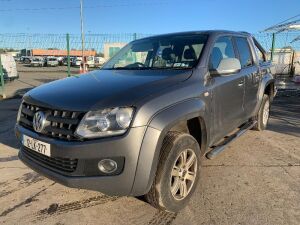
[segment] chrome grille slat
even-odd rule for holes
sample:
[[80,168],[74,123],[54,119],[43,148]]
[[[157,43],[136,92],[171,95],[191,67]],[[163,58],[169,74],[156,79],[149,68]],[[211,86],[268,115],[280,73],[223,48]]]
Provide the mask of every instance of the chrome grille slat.
[[79,140],[75,137],[74,133],[79,123],[82,118],[84,113],[80,112],[68,111],[62,111],[54,109],[49,109],[39,106],[37,106],[23,102],[21,113],[20,125],[21,125],[34,131],[32,124],[33,119],[34,115],[37,111],[42,111],[48,114],[47,119],[51,124],[45,128],[46,133],[40,134],[42,135],[51,136],[49,137],[58,138],[64,140]]
[[26,107],[22,108],[22,113],[28,115],[26,116],[30,116],[33,117],[34,113],[34,112]]

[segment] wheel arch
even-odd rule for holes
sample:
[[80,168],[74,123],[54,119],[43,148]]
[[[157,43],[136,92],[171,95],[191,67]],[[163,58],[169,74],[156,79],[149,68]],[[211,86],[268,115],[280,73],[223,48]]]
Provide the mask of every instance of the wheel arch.
[[264,94],[267,94],[269,97],[271,102],[272,102],[274,97],[275,97],[275,82],[270,81],[266,86],[264,90]]
[[[146,131],[144,137],[141,147],[134,181],[131,194],[134,195],[142,195],[148,192],[154,179],[158,164],[161,147],[164,139],[169,131],[175,130],[182,131],[185,129],[198,141],[200,145],[201,153],[204,154],[208,137],[208,133],[206,129],[208,125],[207,123],[206,106],[202,100],[194,98],[184,101],[160,111],[150,120]],[[198,134],[200,130],[201,135]]]
[[276,94],[275,80],[272,74],[267,74],[265,75],[264,75],[261,81],[257,96],[257,103],[254,111],[254,115],[257,115],[258,112],[262,102],[263,96],[264,94],[268,94],[270,98],[271,103]]

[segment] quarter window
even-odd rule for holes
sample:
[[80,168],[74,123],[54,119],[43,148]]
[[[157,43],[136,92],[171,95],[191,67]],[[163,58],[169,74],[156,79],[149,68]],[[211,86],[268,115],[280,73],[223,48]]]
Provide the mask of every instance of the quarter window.
[[249,45],[247,39],[242,37],[236,37],[236,41],[237,47],[239,53],[241,65],[242,68],[248,67],[253,65],[252,55],[251,54]]
[[226,36],[218,38],[213,47],[212,52],[210,58],[209,66],[210,70],[216,70],[220,63],[222,59],[227,58],[236,58],[232,42],[232,38],[228,36]]

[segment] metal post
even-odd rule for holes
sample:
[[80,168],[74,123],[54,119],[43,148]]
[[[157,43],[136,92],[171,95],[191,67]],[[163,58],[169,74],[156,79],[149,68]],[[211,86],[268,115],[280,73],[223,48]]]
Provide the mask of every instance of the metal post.
[[71,76],[70,71],[70,42],[69,44],[70,40],[69,33],[66,34],[67,48],[67,74],[69,78]]
[[0,77],[1,91],[2,98],[6,98],[4,91],[4,80],[3,75],[4,77],[3,70],[1,59],[1,53],[0,55]]
[[82,49],[82,58],[83,64],[85,63],[84,60],[84,55],[85,45],[84,41],[85,39],[84,34],[84,30],[83,15],[83,0],[80,0],[80,13],[81,29],[81,33]]
[[291,62],[290,67],[290,72],[289,73],[290,77],[294,77],[293,76],[295,73],[294,61],[295,55],[295,50],[293,50]]
[[271,61],[273,61],[274,54],[275,48],[275,33],[273,33],[272,36],[272,40],[271,55]]

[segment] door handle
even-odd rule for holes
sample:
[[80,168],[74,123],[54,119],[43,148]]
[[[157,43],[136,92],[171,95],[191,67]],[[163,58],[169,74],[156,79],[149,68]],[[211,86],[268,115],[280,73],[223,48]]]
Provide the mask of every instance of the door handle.
[[239,82],[238,85],[240,87],[244,85],[244,81],[243,80]]

